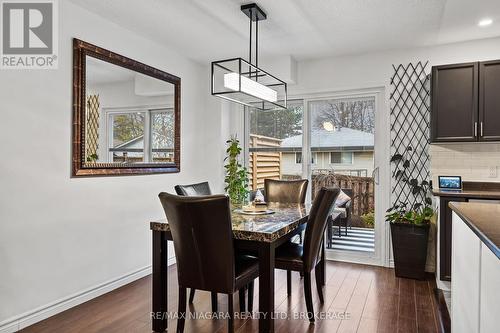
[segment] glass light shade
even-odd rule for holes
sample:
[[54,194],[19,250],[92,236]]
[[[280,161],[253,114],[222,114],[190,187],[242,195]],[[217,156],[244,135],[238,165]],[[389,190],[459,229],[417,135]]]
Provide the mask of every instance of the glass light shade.
[[239,91],[240,88],[242,93],[243,92],[252,96],[271,102],[278,102],[277,91],[273,90],[262,84],[256,81],[250,79],[237,73],[229,73],[224,75],[224,87],[234,91]]
[[252,64],[240,58],[236,58],[220,61],[212,62],[212,82],[211,91],[212,95],[254,108],[262,110],[267,110],[286,109],[287,99],[287,84],[281,80]]

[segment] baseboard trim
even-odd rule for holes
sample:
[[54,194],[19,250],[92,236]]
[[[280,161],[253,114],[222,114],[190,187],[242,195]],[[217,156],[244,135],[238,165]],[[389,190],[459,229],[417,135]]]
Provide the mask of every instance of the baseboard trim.
[[[0,323],[0,333],[12,333],[34,324],[57,314],[71,308],[88,301],[141,278],[151,274],[152,270],[151,266],[148,266],[126,274],[120,277],[103,283],[93,287],[58,300],[43,306],[8,319]],[[169,265],[171,264],[169,259]]]
[[[432,273],[436,274],[435,265],[427,263],[425,268],[425,272]],[[389,262],[389,266],[387,267],[394,268],[394,259],[390,259]]]

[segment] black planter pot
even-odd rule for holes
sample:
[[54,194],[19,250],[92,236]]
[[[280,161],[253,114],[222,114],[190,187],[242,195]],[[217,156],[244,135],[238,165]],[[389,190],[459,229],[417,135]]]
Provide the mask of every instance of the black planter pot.
[[403,223],[390,223],[391,231],[395,270],[395,276],[422,280],[426,278],[425,267],[427,255],[427,250],[429,231],[430,225],[418,225]]

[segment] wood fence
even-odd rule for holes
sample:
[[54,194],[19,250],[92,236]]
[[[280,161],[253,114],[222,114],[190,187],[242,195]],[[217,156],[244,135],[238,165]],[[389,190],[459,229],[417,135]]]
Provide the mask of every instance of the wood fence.
[[[264,151],[258,151],[258,148],[267,148],[280,147],[281,140],[279,139],[251,134],[249,148],[250,148],[249,159],[250,186],[253,191],[264,186],[264,179],[280,179],[281,173],[281,161],[282,157],[280,152]],[[251,148],[257,148],[255,150]]]
[[[352,189],[353,193],[352,204],[353,214],[355,218],[370,212],[374,212],[374,182],[372,177],[363,177],[338,174],[331,172],[327,174],[326,173],[314,174],[312,176],[312,198],[314,199],[315,195],[321,187],[338,187],[348,189]],[[290,175],[283,178],[288,179],[300,179],[300,176],[292,176]]]
[[332,174],[320,174],[312,176],[312,187],[313,199],[316,192],[322,187],[331,187],[336,185],[341,188],[352,189],[354,197],[352,200],[353,215],[361,216],[362,215],[374,211],[374,182],[372,177],[362,177],[336,174],[330,173]]

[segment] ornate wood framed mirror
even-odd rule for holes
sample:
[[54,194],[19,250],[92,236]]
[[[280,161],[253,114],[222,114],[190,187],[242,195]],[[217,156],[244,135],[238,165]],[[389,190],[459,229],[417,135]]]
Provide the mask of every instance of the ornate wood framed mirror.
[[97,176],[163,173],[174,173],[180,171],[180,96],[181,78],[80,40],[73,39],[73,133],[72,176]]

